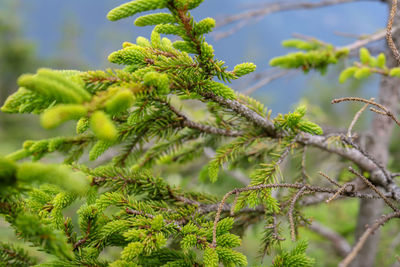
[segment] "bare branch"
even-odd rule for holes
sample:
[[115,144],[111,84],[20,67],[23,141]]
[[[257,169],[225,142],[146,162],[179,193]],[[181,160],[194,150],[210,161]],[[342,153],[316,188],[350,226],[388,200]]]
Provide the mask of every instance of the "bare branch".
[[173,106],[166,102],[159,100],[161,102],[168,106],[168,108],[178,116],[182,121],[182,125],[189,128],[197,130],[203,132],[211,134],[226,136],[235,137],[242,135],[243,133],[239,131],[234,131],[226,129],[222,129],[207,125],[195,122],[191,120],[184,114]]
[[[352,129],[354,126],[356,122],[357,122],[361,115],[366,109],[369,105],[368,103],[364,105],[355,115],[349,126],[347,134],[348,138],[352,138],[352,134],[351,133]],[[372,101],[375,99],[373,98],[369,99]]]
[[293,214],[295,204],[299,198],[307,188],[305,186],[299,190],[293,198],[290,204],[288,216],[289,216],[289,220],[291,231],[291,238],[294,243],[296,240],[295,227],[294,223]]
[[222,105],[231,109],[244,117],[248,119],[258,126],[264,129],[269,136],[274,137],[277,135],[275,128],[273,123],[266,118],[261,116],[244,105],[235,100],[226,99],[209,92],[204,92],[202,95],[207,98],[212,100]]
[[385,201],[385,203],[395,211],[399,211],[399,209],[394,206],[393,203],[391,203],[389,199],[388,199],[365,177],[356,171],[351,167],[349,167],[349,171],[354,174],[361,179],[365,183],[374,191]]
[[374,161],[355,148],[345,148],[337,147],[330,145],[326,137],[320,136],[315,136],[307,133],[303,133],[303,135],[298,138],[298,142],[304,144],[310,145],[319,148],[328,152],[336,154],[351,161],[356,164],[362,169],[370,173],[371,173],[371,181],[376,185],[382,186],[385,190],[391,194],[393,199],[400,202],[400,187],[390,178],[389,180],[387,177],[386,171],[381,169]]
[[353,183],[347,183],[345,184],[341,187],[338,189],[338,191],[327,200],[326,199],[326,203],[328,203],[337,198],[341,193],[345,191],[347,187],[352,187],[351,191],[349,192],[353,192],[355,189],[355,184]]
[[344,97],[346,98],[341,98],[332,100],[332,104],[341,103],[339,102],[352,101],[361,102],[375,106],[382,110],[378,110],[371,108],[370,110],[379,114],[388,116],[390,118],[399,126],[400,126],[400,122],[390,110],[384,106],[372,100],[368,100],[363,98],[357,97]]
[[331,183],[336,186],[340,188],[341,186],[341,185],[327,175],[322,172],[319,172],[319,174],[325,178]]

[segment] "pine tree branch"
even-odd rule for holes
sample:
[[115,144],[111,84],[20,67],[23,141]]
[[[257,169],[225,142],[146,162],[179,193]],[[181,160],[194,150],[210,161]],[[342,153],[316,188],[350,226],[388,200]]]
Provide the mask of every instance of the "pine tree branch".
[[[400,188],[393,180],[386,170],[372,159],[363,153],[359,149],[353,148],[343,148],[331,146],[326,137],[313,135],[308,133],[303,133],[297,137],[297,140],[300,144],[313,146],[331,153],[336,154],[351,161],[356,164],[361,168],[371,173],[371,181],[376,185],[382,186],[388,192],[392,194],[392,198],[398,202],[400,202]],[[203,96],[231,109],[251,121],[256,125],[264,129],[270,138],[279,136],[272,122],[256,113],[237,101],[225,99],[208,92],[204,92]]]
[[169,103],[161,100],[157,98],[157,101],[161,102],[167,106],[170,110],[178,116],[181,121],[182,126],[197,130],[201,132],[218,135],[224,136],[235,137],[243,135],[243,132],[217,128],[212,126],[199,123],[193,121],[188,118],[184,113],[180,111]]
[[210,92],[203,92],[202,95],[204,97],[218,103],[223,106],[227,107],[253,122],[256,125],[264,129],[270,137],[274,137],[277,135],[276,131],[272,122],[265,118],[261,116],[244,105],[235,100],[226,99],[222,97],[216,95]]
[[370,173],[373,184],[381,186],[388,192],[392,195],[392,199],[397,200],[395,201],[400,202],[400,188],[392,179],[388,179],[386,173],[384,173],[388,171],[382,171],[381,167],[379,166],[357,149],[353,148],[343,148],[337,147],[330,145],[327,141],[326,137],[321,136],[317,136],[305,133],[297,139],[300,143],[316,147],[325,151],[336,154],[342,157],[351,161],[357,165],[362,169]]

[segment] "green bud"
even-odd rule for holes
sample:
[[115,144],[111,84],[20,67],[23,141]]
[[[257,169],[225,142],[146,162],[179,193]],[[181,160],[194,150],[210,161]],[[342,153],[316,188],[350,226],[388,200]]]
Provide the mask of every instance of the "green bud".
[[386,65],[386,57],[384,53],[380,53],[377,58],[377,67],[382,68],[384,68]]
[[321,46],[316,42],[308,42],[303,40],[297,39],[290,39],[282,42],[282,46],[289,48],[296,48],[300,50],[305,50],[307,51],[317,49]]
[[195,24],[195,25],[194,29],[196,34],[200,35],[210,33],[213,29],[214,28],[216,23],[214,19],[212,18],[206,18]]
[[400,67],[395,67],[397,68],[392,68],[389,73],[389,76],[396,77],[400,77]]
[[107,15],[107,19],[114,21],[131,16],[141,12],[157,9],[161,9],[166,7],[169,1],[170,0],[136,0],[121,5],[111,10]]
[[298,125],[299,130],[304,131],[302,132],[307,132],[312,134],[321,135],[323,134],[323,131],[321,127],[314,123],[306,120],[302,120],[298,123],[297,127]]
[[160,34],[155,30],[157,29],[153,29],[152,33],[151,34],[151,45],[155,48],[157,48],[161,46],[161,38]]
[[212,59],[214,56],[214,51],[213,46],[207,43],[208,42],[203,42],[201,47],[202,57],[206,59]]
[[182,36],[186,35],[184,30],[181,26],[169,24],[162,24],[158,25],[153,29],[159,33],[164,34],[168,34]]
[[371,72],[369,68],[368,67],[364,67],[359,69],[354,73],[354,77],[357,79],[361,79],[369,77],[371,74]]
[[111,114],[116,114],[124,111],[131,107],[134,102],[134,97],[131,91],[127,90],[123,90],[118,92],[108,100],[105,104],[106,111]]
[[152,229],[156,231],[160,231],[163,228],[164,224],[164,219],[162,215],[158,215],[154,217],[151,223],[151,225]]
[[138,242],[132,242],[128,244],[121,253],[121,259],[129,261],[134,261],[138,255],[139,256],[141,254],[144,248],[144,246],[142,243]]
[[175,18],[171,14],[165,13],[155,13],[157,14],[153,14],[142,16],[136,19],[134,23],[137,26],[141,26],[141,27],[145,26],[154,25],[165,24],[170,23],[174,23],[176,22]]
[[364,48],[361,48],[359,53],[360,55],[360,62],[363,64],[369,64],[371,56],[368,50],[369,49],[367,49],[363,47]]
[[339,81],[340,83],[344,83],[347,79],[353,76],[358,69],[357,67],[349,67],[342,71],[339,77]]
[[169,85],[169,79],[167,74],[163,74],[156,72],[152,71],[145,74],[143,78],[143,81],[145,85],[155,87],[160,94],[167,94],[170,92]]
[[112,53],[108,56],[108,61],[112,63],[125,65],[140,64],[144,64],[145,62],[145,57],[144,48],[141,47],[137,45],[133,45],[125,48],[121,50],[116,51]]
[[118,132],[113,123],[106,114],[102,111],[97,111],[92,114],[90,118],[90,122],[91,128],[94,133],[98,139],[108,141],[114,141],[118,136]]
[[41,116],[41,123],[44,128],[48,129],[52,129],[69,120],[77,120],[87,115],[87,108],[81,105],[67,104],[61,104],[56,106],[45,111]]
[[219,263],[219,260],[218,255],[214,248],[208,247],[207,247],[204,252],[203,260],[205,267],[218,267]]
[[240,77],[255,71],[256,69],[256,65],[252,63],[241,63],[243,64],[236,65],[233,71],[234,72],[236,76]]
[[89,127],[89,118],[87,117],[82,117],[82,119],[81,117],[77,123],[76,128],[76,132],[77,134],[81,134],[87,131]]
[[151,46],[150,41],[146,38],[139,36],[138,38],[137,36],[136,43],[137,45],[143,47],[149,47]]

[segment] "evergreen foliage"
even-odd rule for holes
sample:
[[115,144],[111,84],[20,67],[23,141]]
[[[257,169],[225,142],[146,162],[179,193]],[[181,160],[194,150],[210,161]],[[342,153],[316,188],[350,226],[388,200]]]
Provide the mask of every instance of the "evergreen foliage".
[[306,73],[313,69],[318,71],[323,74],[327,71],[327,67],[331,64],[336,64],[338,60],[347,56],[349,51],[346,49],[337,50],[331,45],[320,42],[318,40],[314,40],[306,41],[298,39],[290,39],[292,40],[287,40],[282,43],[283,47],[292,48],[305,51],[290,53],[284,56],[273,58],[270,62],[270,66],[278,66],[284,68],[300,68]]
[[[216,59],[212,45],[206,43],[205,36],[215,27],[215,21],[209,17],[196,22],[189,11],[201,4],[203,0],[134,0],[109,11],[107,19],[114,21],[147,11],[162,9],[170,12],[144,15],[134,20],[137,26],[156,25],[149,39],[140,36],[135,43],[125,42],[121,49],[109,55],[108,60],[123,68],[82,72],[39,69],[36,74],[24,74],[18,80],[19,90],[8,98],[2,108],[2,112],[40,114],[44,128],[54,128],[70,120],[76,121],[76,136],[24,142],[22,149],[0,159],[0,212],[13,227],[20,238],[52,256],[51,260],[38,266],[220,266],[244,266],[248,264],[246,257],[235,249],[241,245],[241,238],[235,228],[239,228],[247,217],[232,217],[224,212],[222,220],[215,220],[217,199],[212,196],[172,186],[152,171],[154,165],[182,164],[199,158],[206,147],[215,148],[216,154],[207,166],[208,176],[213,183],[220,178],[220,168],[232,166],[247,169],[252,173],[250,186],[269,185],[282,178],[278,165],[289,151],[296,150],[295,137],[302,134],[321,135],[323,129],[305,118],[306,108],[301,106],[291,113],[271,117],[271,112],[255,99],[237,93],[228,86],[230,81],[255,71],[256,67],[253,63],[239,64],[230,71],[223,61]],[[348,53],[315,41],[290,40],[283,45],[305,50],[272,60],[270,65],[291,68],[315,69],[324,72],[329,64],[335,63]],[[232,205],[232,211],[240,212],[241,208],[262,206],[267,216],[282,213],[280,204],[272,195],[270,187],[241,193]],[[273,266],[311,266],[314,261],[305,255],[306,243],[300,243],[293,251],[283,252],[274,261]],[[23,251],[10,245],[0,244],[0,259],[6,262],[28,265],[36,262]],[[181,110],[190,101],[204,102],[203,111],[208,120],[199,121],[192,119]],[[113,149],[114,158],[95,168],[82,165],[78,162],[82,156],[88,154],[91,161],[95,161],[109,149]],[[65,154],[65,165],[52,165],[20,160],[28,158],[36,161],[55,151]],[[119,259],[104,260],[100,252],[109,247],[121,247]],[[74,203],[80,205],[76,223],[62,212]],[[263,239],[264,246],[279,245],[279,241],[267,231]],[[370,55],[363,50],[361,64],[371,64]],[[378,68],[385,68],[384,57],[380,56],[374,61]],[[160,34],[174,35],[180,39],[174,42]],[[398,75],[398,71],[392,69],[390,75]]]

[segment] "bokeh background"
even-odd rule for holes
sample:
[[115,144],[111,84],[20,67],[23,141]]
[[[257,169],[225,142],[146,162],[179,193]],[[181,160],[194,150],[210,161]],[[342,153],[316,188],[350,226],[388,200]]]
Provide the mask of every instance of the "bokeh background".
[[[149,37],[152,27],[140,28],[134,26],[132,18],[112,23],[106,19],[107,12],[114,7],[127,1],[91,0],[34,0],[0,0],[0,102],[4,102],[6,96],[16,90],[16,79],[21,73],[34,71],[39,67],[47,67],[59,69],[75,69],[84,70],[117,67],[107,62],[107,55],[120,48],[124,41],[134,41],[137,36]],[[248,25],[231,36],[217,40],[215,34],[211,34],[208,40],[214,47],[218,58],[225,61],[231,66],[247,61],[256,63],[258,68],[256,73],[243,80],[234,82],[232,87],[239,91],[244,91],[273,71],[268,65],[269,59],[289,52],[281,46],[281,41],[292,37],[293,32],[314,37],[339,46],[355,42],[354,38],[341,34],[360,35],[373,33],[386,27],[387,6],[379,2],[358,2],[311,10],[300,10],[276,13]],[[308,103],[311,115],[322,124],[345,128],[351,120],[348,114],[352,114],[360,107],[351,105],[336,107],[330,106],[330,99],[339,96],[354,95],[372,97],[376,95],[379,79],[376,77],[362,83],[355,81],[342,85],[337,82],[337,74],[343,66],[353,64],[350,59],[340,65],[331,67],[326,75],[322,77],[317,73],[303,74],[296,73],[275,81],[257,90],[252,95],[272,109],[274,114],[288,112],[299,102]],[[44,131],[39,126],[37,117],[29,115],[12,115],[0,113],[0,154],[6,154],[19,148],[24,140],[45,138],[61,134],[65,135],[73,133],[73,127],[68,126],[52,131]],[[319,207],[307,208],[306,214],[331,227],[352,241],[358,205],[356,199],[344,202],[331,204],[328,209]],[[193,12],[196,18],[213,17],[217,20],[263,3],[273,3],[269,0],[205,0],[201,6]],[[330,243],[309,231],[302,231],[305,238],[315,242],[310,247],[310,255],[317,259],[317,266],[336,266],[338,258],[330,252]],[[197,181],[198,172],[183,171],[177,174],[175,170],[168,170],[166,174],[173,183],[191,183],[195,187],[221,194],[237,184],[231,182],[227,185],[222,182],[213,186]],[[386,256],[400,250],[400,236],[396,242],[386,237],[397,236],[398,226],[390,224],[385,230],[379,259],[383,266],[389,266],[390,263]],[[259,264],[260,260],[257,256],[262,225],[257,225],[248,230],[241,249],[250,257],[251,264]],[[309,158],[309,171],[312,175],[322,168],[333,169],[330,165],[322,166],[313,163],[317,156],[311,152]],[[14,238],[13,233],[0,219],[0,241]],[[358,125],[358,129],[365,129],[370,117],[364,116]],[[373,47],[376,51],[383,50],[383,42],[377,42]],[[229,30],[231,26],[216,29],[217,33]],[[394,153],[392,163],[399,157]],[[396,151],[397,145],[395,141],[392,151]],[[291,166],[287,166],[287,172],[291,173]],[[265,263],[271,260],[266,256]],[[286,245],[291,246],[289,240]]]

